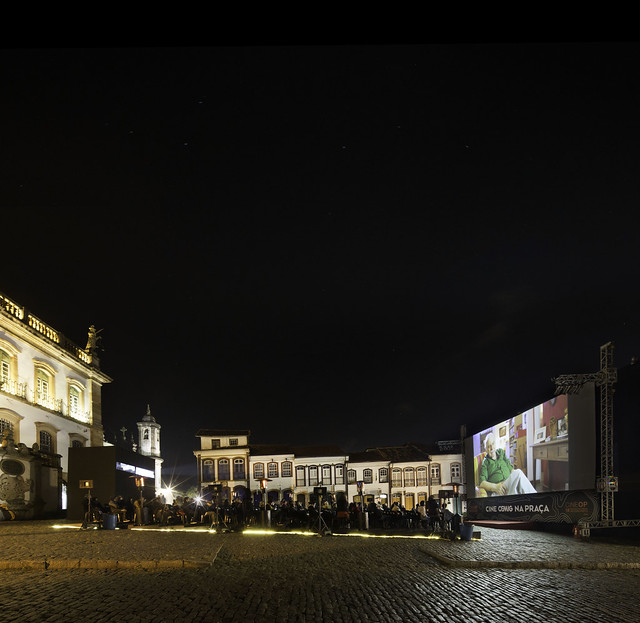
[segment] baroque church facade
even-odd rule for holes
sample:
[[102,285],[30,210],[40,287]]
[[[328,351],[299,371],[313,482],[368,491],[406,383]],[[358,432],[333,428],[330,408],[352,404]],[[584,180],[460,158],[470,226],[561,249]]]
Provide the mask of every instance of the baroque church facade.
[[[47,493],[49,511],[64,509],[65,490],[68,474],[69,448],[101,446],[103,442],[101,395],[102,386],[113,380],[100,369],[97,346],[100,338],[94,327],[90,328],[86,347],[81,348],[12,299],[0,292],[0,434],[5,451],[16,453],[21,457],[32,456],[29,465],[41,464],[51,468],[50,479],[53,487],[54,473],[58,474],[61,484],[57,484],[58,500],[54,501]],[[12,463],[1,462],[4,467],[8,466],[9,474],[0,467],[0,479],[7,490],[15,487],[14,479],[30,480],[26,463],[18,468],[18,459],[14,458]],[[38,502],[44,491],[34,491],[34,482],[24,490],[24,504],[28,506]],[[0,504],[4,501],[0,489]],[[58,509],[50,508],[55,503]]]
[[[101,370],[98,356],[100,337],[94,326],[89,327],[86,347],[80,347],[11,298],[0,292],[0,511],[19,518],[33,518],[58,515],[66,510],[68,487],[77,488],[78,483],[69,481],[70,456],[77,456],[83,449],[102,448],[113,445],[105,440],[102,409],[102,387],[113,380]],[[162,487],[161,470],[160,428],[147,405],[147,412],[137,423],[138,443],[126,444],[134,453],[154,459],[153,486],[156,492]],[[118,461],[115,468],[129,469],[125,462]]]

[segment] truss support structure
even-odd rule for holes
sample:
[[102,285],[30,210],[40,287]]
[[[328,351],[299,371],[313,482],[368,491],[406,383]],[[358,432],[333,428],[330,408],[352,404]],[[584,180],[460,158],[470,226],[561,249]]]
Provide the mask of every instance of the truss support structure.
[[618,478],[614,475],[613,464],[613,402],[614,386],[617,381],[617,371],[613,364],[613,354],[614,346],[611,341],[600,347],[600,370],[594,373],[562,375],[553,379],[556,385],[555,395],[566,393],[578,393],[584,384],[594,382],[600,389],[600,476],[597,481],[597,489],[600,493],[600,520],[587,525],[582,523],[582,531],[588,533],[590,527],[613,527],[633,525],[637,525],[636,520],[628,520],[620,522],[615,522],[614,495],[618,488]]

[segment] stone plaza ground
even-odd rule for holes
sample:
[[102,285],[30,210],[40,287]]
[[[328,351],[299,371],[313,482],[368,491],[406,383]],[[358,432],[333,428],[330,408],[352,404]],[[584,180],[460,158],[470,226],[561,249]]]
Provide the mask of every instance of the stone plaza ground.
[[82,530],[69,523],[35,522],[0,522],[2,614],[7,621],[67,622],[78,621],[131,623],[194,622],[357,622],[364,621],[507,622],[640,621],[640,545],[602,537],[588,541],[545,532],[478,528],[481,538],[467,541],[422,538],[418,533],[382,537],[353,535],[312,536],[289,533],[215,533],[199,528],[176,529]]

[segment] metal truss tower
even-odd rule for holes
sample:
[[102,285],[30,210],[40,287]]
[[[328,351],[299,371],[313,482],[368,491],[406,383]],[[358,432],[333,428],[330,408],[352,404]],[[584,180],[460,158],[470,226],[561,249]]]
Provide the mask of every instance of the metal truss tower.
[[600,476],[597,480],[597,489],[600,493],[600,518],[599,522],[583,523],[582,536],[589,536],[591,528],[636,526],[640,524],[640,520],[628,520],[616,521],[614,515],[614,495],[618,488],[618,478],[614,476],[613,461],[613,405],[614,385],[617,381],[617,371],[613,364],[613,343],[609,342],[600,348],[600,370],[595,373],[562,375],[553,379],[556,385],[555,395],[566,393],[578,393],[584,384],[594,382],[600,389]]

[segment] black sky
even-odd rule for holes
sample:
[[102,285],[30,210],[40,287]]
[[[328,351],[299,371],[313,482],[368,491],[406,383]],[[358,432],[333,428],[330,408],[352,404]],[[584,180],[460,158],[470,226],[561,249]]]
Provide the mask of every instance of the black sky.
[[640,353],[638,242],[640,103],[637,44],[532,44],[163,48],[7,49],[0,51],[2,140],[0,144],[1,290],[83,347],[89,323],[103,330],[102,369],[115,380],[103,390],[103,419],[108,432],[135,425],[149,404],[161,427],[167,468],[192,469],[197,428],[250,428],[253,442],[336,443],[349,452],[375,445],[456,438],[463,423],[470,429],[525,409],[553,394],[552,375],[598,370],[598,347],[614,340],[618,366]]

